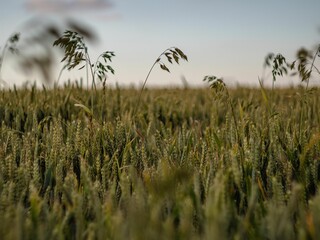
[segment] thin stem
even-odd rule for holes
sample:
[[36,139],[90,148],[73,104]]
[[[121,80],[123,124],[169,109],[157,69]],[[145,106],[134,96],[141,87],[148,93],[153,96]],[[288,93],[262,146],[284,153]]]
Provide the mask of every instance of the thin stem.
[[310,79],[312,70],[314,66],[314,64],[316,57],[318,54],[320,50],[320,43],[315,54],[314,55],[312,63],[310,67],[308,79],[307,77],[307,81],[306,90],[308,89]]
[[140,91],[137,103],[134,110],[133,115],[134,117],[135,115],[137,110],[139,105],[140,105],[141,98],[142,94],[143,91],[145,86],[150,74],[151,74],[151,72],[155,65],[156,65],[157,61],[155,61],[150,69],[144,82]]
[[[94,87],[96,91],[95,78],[95,74],[93,70],[92,65],[89,54],[88,55],[87,49],[84,45],[85,53],[85,57],[87,61],[87,64],[89,64],[89,68],[92,76],[91,93],[91,111],[93,116],[93,87]],[[87,78],[88,77],[88,73],[87,72]],[[87,79],[88,82],[88,78]]]
[[91,71],[92,81],[92,86],[94,86],[96,91],[95,76],[95,73],[92,67],[92,63],[89,55],[87,51],[87,49],[85,52],[87,61],[89,65],[90,73]]
[[319,75],[320,74],[320,70],[315,66],[312,67],[316,70],[316,71]]
[[89,72],[88,67],[89,63],[87,61],[86,64],[86,71],[87,85],[87,90],[89,90]]
[[2,75],[1,77],[2,73],[2,67],[3,61],[5,54],[5,52],[8,46],[8,43],[9,39],[7,39],[6,43],[2,50],[2,52],[0,58],[0,82],[4,82],[6,81],[2,80]]
[[64,70],[68,67],[67,63],[66,66],[65,64],[61,70],[60,70],[57,81],[56,80],[56,84],[59,84],[60,79]]

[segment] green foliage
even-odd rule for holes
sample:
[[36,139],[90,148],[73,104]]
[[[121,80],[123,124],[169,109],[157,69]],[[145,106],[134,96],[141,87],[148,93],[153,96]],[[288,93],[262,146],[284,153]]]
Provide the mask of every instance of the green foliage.
[[[320,174],[320,115],[318,109],[320,102],[320,89],[315,89],[309,97],[308,104],[301,104],[302,89],[275,89],[273,99],[278,115],[270,115],[263,96],[259,89],[224,89],[220,93],[220,98],[212,97],[212,89],[189,89],[151,90],[144,93],[138,115],[133,119],[132,110],[136,103],[136,95],[140,92],[134,89],[97,90],[94,99],[95,118],[91,118],[91,110],[78,102],[87,103],[91,101],[91,92],[70,84],[61,89],[41,90],[35,88],[0,91],[0,234],[2,239],[213,239],[319,239],[320,196],[319,192]],[[206,80],[213,83],[224,84],[216,78],[208,76]],[[270,90],[264,89],[266,95],[270,95]],[[299,127],[301,115],[303,124]]]

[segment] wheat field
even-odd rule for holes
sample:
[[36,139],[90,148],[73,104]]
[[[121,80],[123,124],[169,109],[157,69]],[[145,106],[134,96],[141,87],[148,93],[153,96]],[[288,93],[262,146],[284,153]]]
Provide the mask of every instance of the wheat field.
[[[243,88],[229,89],[228,94],[210,89],[147,89],[143,92],[140,105],[135,112],[139,91],[132,89],[101,89],[94,92],[94,96],[77,84],[69,84],[62,88],[42,89],[34,87],[27,89],[0,90],[0,239],[320,239],[320,195],[318,189],[320,178],[320,90],[299,88],[266,90]],[[91,115],[78,105],[93,106]]]

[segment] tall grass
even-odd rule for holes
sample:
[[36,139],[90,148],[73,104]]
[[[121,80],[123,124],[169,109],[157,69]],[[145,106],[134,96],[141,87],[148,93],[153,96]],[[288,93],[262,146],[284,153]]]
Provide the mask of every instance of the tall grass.
[[[41,90],[36,88],[0,91],[0,235],[2,239],[320,239],[320,196],[318,190],[320,178],[320,134],[319,89],[315,89],[308,99],[308,104],[301,104],[302,89],[274,89],[273,96],[276,111],[271,114],[260,90],[243,88],[229,89],[228,94],[217,97],[208,89],[146,90],[142,96],[139,111],[134,115],[133,110],[137,100],[139,91],[132,89],[98,90],[91,100],[91,93],[75,85],[67,85],[63,89]],[[88,106],[93,101],[93,116],[77,109],[75,99]],[[300,111],[305,112],[300,126]],[[268,90],[264,90],[266,95],[271,94]]]

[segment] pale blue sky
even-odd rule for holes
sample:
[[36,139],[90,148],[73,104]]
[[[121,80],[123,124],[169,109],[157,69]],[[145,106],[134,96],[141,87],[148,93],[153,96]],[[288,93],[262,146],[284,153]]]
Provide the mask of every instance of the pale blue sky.
[[[289,60],[293,60],[295,50],[303,46],[310,48],[320,43],[320,22],[319,18],[320,0],[255,1],[251,0],[236,1],[182,0],[169,1],[131,0],[105,1],[99,0],[16,0],[14,1],[1,1],[0,6],[0,24],[2,31],[0,38],[0,46],[4,45],[5,40],[12,32],[19,31],[27,20],[35,16],[58,18],[73,18],[81,21],[96,30],[101,42],[89,47],[93,58],[100,52],[107,50],[115,51],[116,57],[112,66],[117,70],[115,76],[110,76],[110,84],[141,84],[157,56],[167,47],[176,46],[182,49],[188,56],[190,62],[169,67],[172,73],[163,72],[157,68],[150,76],[148,85],[181,85],[181,75],[185,76],[190,85],[200,85],[205,75],[215,75],[224,77],[227,82],[245,84],[258,84],[258,76],[261,76],[264,57],[270,52],[283,53]],[[7,62],[4,67],[2,76],[10,81],[17,79],[22,82],[26,76],[13,76],[11,68],[15,68],[14,64]],[[75,73],[67,76],[73,78],[78,77],[80,73]],[[34,80],[35,76],[27,76],[28,80]]]

